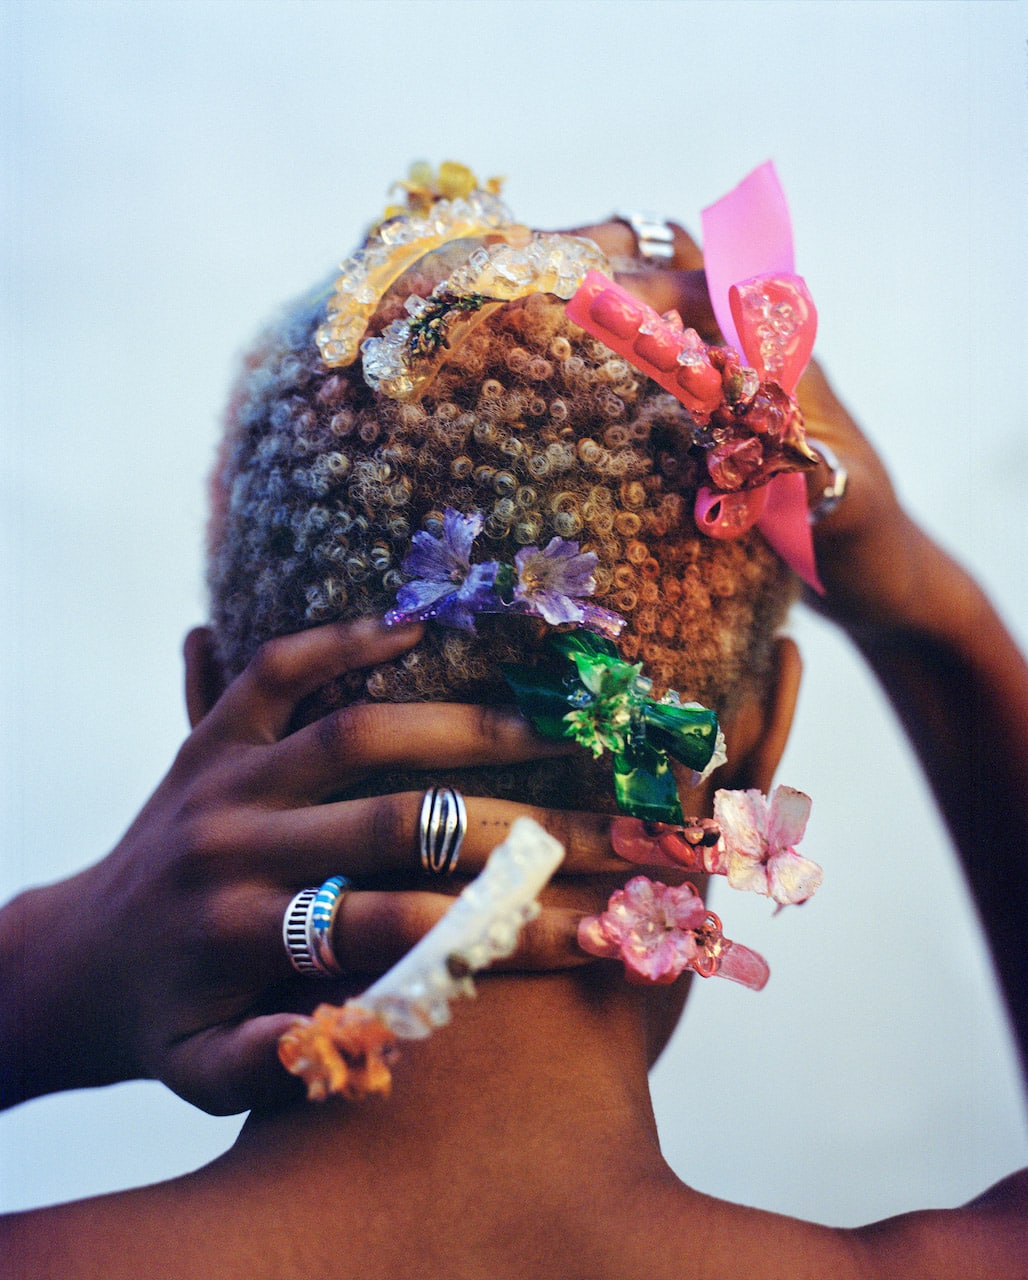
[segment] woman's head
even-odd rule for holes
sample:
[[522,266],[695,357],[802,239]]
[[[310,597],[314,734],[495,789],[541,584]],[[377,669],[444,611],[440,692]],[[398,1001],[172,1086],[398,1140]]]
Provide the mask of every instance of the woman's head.
[[[773,639],[791,593],[791,576],[755,533],[725,543],[701,536],[691,515],[701,464],[689,453],[691,420],[678,402],[569,320],[560,299],[539,293],[505,304],[450,350],[441,371],[421,398],[397,401],[368,386],[359,361],[344,369],[326,367],[316,342],[330,290],[306,297],[269,331],[248,361],[236,390],[216,480],[210,566],[213,619],[226,675],[237,673],[264,639],[327,620],[383,612],[394,604],[404,558],[416,530],[437,531],[444,509],[482,513],[481,558],[509,561],[526,545],[543,546],[556,535],[597,554],[595,603],[622,615],[627,623],[618,643],[623,658],[640,662],[657,687],[729,712],[766,684],[772,663]],[[411,654],[349,685],[326,690],[318,709],[356,699],[509,701],[496,664],[537,652],[542,640],[533,619],[482,617],[477,636],[436,626]],[[408,294],[426,296],[474,247],[463,241],[422,258],[386,295],[370,323],[375,334],[401,314]],[[530,767],[516,779],[493,777],[486,788],[554,803],[544,773]],[[592,784],[592,803],[609,794],[609,779]]]

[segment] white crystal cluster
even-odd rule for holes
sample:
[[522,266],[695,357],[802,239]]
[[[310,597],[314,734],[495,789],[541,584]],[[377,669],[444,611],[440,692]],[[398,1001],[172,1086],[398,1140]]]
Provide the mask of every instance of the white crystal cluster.
[[426,216],[403,215],[390,219],[378,227],[366,245],[342,263],[324,323],[317,329],[316,340],[324,363],[331,367],[343,367],[355,361],[369,320],[390,285],[423,256],[452,241],[470,237],[480,237],[513,225],[513,217],[500,198],[489,192],[476,189],[463,199],[437,201]]
[[767,374],[771,378],[777,378],[784,369],[786,348],[796,333],[798,325],[794,308],[787,302],[774,303],[767,293],[756,286],[743,291],[743,303],[749,319],[754,323],[756,333],[760,341],[760,356]]
[[[413,295],[404,303],[409,318],[392,321],[379,336],[365,340],[361,345],[365,380],[373,388],[393,398],[404,399],[418,392],[436,371],[437,360],[416,358],[411,351],[411,322],[420,319],[431,306],[448,298],[486,297],[487,303],[474,314],[478,320],[496,305],[535,293],[550,293],[565,300],[572,298],[590,269],[609,273],[609,261],[596,245],[587,239],[554,234],[533,236],[525,245],[502,243],[476,248],[466,263],[437,285],[428,299]],[[467,313],[454,309],[453,325],[467,319]],[[455,340],[455,334],[449,332],[447,346]]]
[[494,849],[482,873],[462,892],[445,916],[426,934],[404,958],[363,993],[356,1003],[378,1015],[398,1038],[421,1039],[450,1020],[449,1003],[457,997],[475,993],[470,974],[514,952],[522,926],[539,913],[537,897],[563,859],[564,847],[533,820],[523,817],[515,821],[506,840]]

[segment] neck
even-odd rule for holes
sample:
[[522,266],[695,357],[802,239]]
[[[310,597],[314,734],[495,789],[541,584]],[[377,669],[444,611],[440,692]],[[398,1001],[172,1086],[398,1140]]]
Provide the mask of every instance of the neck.
[[255,1145],[285,1145],[284,1132],[296,1135],[301,1142],[311,1133],[322,1146],[329,1131],[343,1144],[375,1134],[375,1150],[403,1147],[405,1164],[420,1154],[410,1148],[433,1145],[463,1153],[492,1151],[501,1137],[509,1147],[513,1118],[528,1117],[560,1134],[576,1128],[582,1138],[596,1116],[616,1117],[634,1129],[654,1131],[647,1084],[646,1031],[637,992],[625,987],[619,973],[592,968],[585,980],[576,974],[486,978],[478,984],[478,998],[453,1005],[453,1021],[424,1041],[401,1041],[401,1059],[395,1068],[392,1097],[359,1103],[301,1104],[273,1114],[253,1115],[241,1134],[240,1149]]
[[[484,1257],[499,1239],[523,1239],[526,1220],[532,1219],[536,1239],[552,1223],[550,1248],[623,1218],[645,1189],[674,1182],[660,1154],[647,1083],[646,1026],[638,991],[625,986],[619,971],[592,966],[587,974],[485,979],[476,1000],[455,1005],[453,1022],[424,1042],[404,1042],[390,1097],[360,1103],[299,1104],[279,1112],[251,1116],[233,1150],[207,1171],[213,1192],[223,1177],[251,1204],[266,1200],[267,1211],[316,1251],[319,1238],[330,1248],[347,1238],[364,1240],[370,1255],[395,1265],[405,1248],[414,1255],[434,1239],[480,1241]],[[589,1215],[569,1214],[571,1202],[590,1204]]]

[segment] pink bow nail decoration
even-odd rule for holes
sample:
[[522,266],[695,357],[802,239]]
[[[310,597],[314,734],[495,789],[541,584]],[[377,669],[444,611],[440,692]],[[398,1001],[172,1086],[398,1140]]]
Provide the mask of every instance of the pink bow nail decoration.
[[[816,309],[802,278],[795,274],[791,218],[773,163],[768,161],[752,172],[732,191],[703,212],[704,263],[712,306],[725,340],[743,352],[762,376],[772,377],[791,395],[810,357],[816,332]],[[734,538],[755,523],[776,552],[818,593],[825,592],[817,573],[807,509],[806,485],[801,473],[776,475],[764,489],[722,495],[706,488],[696,498],[697,525],[710,536]]]

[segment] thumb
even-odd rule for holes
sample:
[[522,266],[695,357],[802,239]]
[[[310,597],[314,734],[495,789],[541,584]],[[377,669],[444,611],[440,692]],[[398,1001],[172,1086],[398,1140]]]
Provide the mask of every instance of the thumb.
[[274,1107],[303,1096],[302,1084],[284,1070],[278,1058],[277,1047],[279,1038],[294,1022],[296,1015],[291,1012],[257,1016],[238,1023],[213,1027],[182,1040],[171,1051],[161,1078],[180,1097],[212,1115],[232,1115],[248,1110]]

